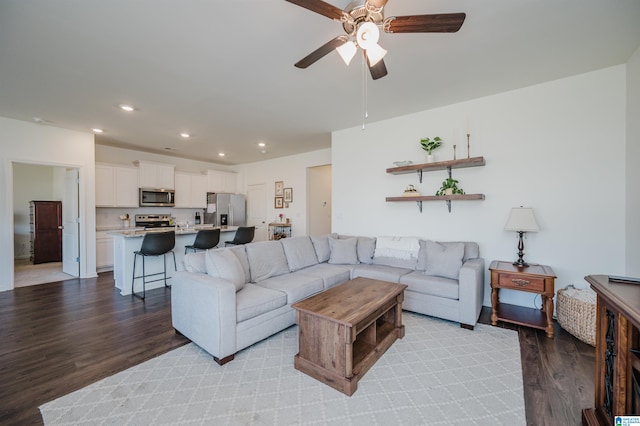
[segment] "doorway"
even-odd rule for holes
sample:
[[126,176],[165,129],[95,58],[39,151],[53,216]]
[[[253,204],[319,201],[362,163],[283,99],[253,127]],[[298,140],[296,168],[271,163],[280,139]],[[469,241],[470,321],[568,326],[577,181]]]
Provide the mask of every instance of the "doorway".
[[[26,163],[13,163],[13,233],[14,255],[14,287],[20,287],[77,278],[80,270],[78,261],[79,245],[79,225],[77,220],[79,209],[79,202],[78,169],[65,167]],[[62,201],[62,261],[42,263],[36,265],[31,262],[31,223],[29,202],[35,200]]]
[[324,165],[307,168],[307,229],[309,235],[323,235],[331,233],[332,225],[332,165]]

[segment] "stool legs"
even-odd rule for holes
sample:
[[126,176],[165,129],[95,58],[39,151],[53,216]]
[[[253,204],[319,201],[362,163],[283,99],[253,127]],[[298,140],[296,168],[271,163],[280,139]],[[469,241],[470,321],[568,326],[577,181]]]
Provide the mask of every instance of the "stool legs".
[[[167,283],[166,253],[162,255],[163,259],[163,272],[156,273],[147,275],[145,261],[146,255],[134,253],[134,259],[132,279],[132,284],[131,291],[132,295],[141,299],[144,300],[146,296],[146,283],[149,282],[149,283],[158,281],[163,280],[165,288],[166,287],[170,289],[171,285]],[[139,254],[142,258],[142,275],[136,277],[136,261]],[[142,278],[142,284],[143,288],[142,295],[136,293],[134,288],[135,280]],[[148,281],[145,279],[148,277],[155,276],[157,275],[162,275],[162,278],[156,280]],[[174,267],[174,271],[177,271],[177,264],[175,254],[173,251],[169,252],[173,255]]]

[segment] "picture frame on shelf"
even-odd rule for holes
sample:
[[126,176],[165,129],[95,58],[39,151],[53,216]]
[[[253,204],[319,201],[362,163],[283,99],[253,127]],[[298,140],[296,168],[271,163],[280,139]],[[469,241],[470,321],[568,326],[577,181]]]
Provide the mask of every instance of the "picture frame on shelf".
[[284,206],[284,197],[274,197],[274,208],[278,209],[282,209]]
[[293,201],[293,197],[292,192],[293,194],[292,188],[284,188],[283,191],[284,201],[287,203],[289,203]]
[[282,181],[276,181],[275,184],[275,196],[278,197],[282,197],[283,195],[284,182]]

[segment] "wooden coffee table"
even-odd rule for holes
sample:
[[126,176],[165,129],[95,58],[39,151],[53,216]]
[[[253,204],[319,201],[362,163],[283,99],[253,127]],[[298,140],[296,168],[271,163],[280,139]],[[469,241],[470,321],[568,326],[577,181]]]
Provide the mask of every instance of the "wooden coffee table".
[[292,305],[296,310],[299,333],[299,351],[293,360],[296,369],[350,396],[356,391],[358,382],[363,376],[396,340],[404,337],[404,326],[402,322],[402,307],[405,285],[364,278],[356,278]]

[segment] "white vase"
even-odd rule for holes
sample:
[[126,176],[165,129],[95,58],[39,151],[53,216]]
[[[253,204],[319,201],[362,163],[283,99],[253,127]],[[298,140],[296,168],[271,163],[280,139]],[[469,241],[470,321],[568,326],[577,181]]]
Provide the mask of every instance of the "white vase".
[[428,154],[426,157],[426,159],[427,163],[431,163],[435,162],[435,155],[433,154]]
[[447,195],[453,195],[453,188],[446,188],[444,192],[446,196]]

